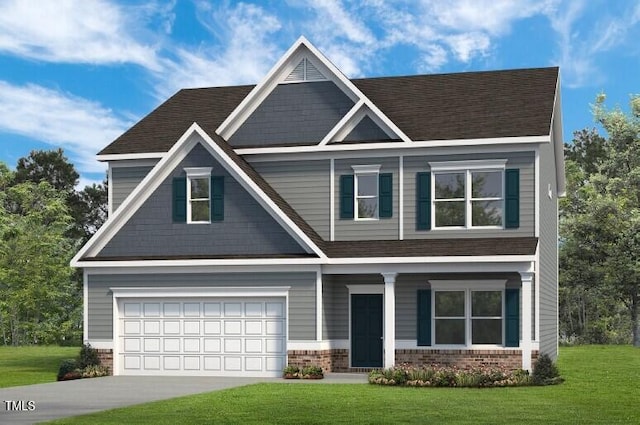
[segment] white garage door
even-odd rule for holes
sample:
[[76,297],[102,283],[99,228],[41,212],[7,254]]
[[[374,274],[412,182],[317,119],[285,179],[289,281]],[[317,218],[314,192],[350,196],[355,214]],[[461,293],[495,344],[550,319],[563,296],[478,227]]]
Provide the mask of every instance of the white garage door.
[[281,298],[244,298],[232,299],[210,298],[203,299],[120,299],[118,303],[118,371],[124,375],[262,376],[279,376],[285,364],[286,348],[286,333],[285,300]]

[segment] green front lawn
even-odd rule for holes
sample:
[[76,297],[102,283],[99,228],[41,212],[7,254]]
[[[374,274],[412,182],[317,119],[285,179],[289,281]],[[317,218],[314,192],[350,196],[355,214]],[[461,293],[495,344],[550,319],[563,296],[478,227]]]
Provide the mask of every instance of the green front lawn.
[[4,346],[0,346],[0,388],[7,387],[50,382],[56,381],[59,366],[63,359],[76,358],[79,352],[79,347],[35,346],[16,347]]
[[424,424],[428,423],[485,424],[559,424],[640,424],[640,350],[629,346],[581,346],[561,349],[559,367],[567,382],[558,386],[478,389],[381,387],[372,385],[262,384],[141,405],[63,420],[54,423],[143,424],[207,423],[226,424],[292,424],[325,423],[332,424],[403,423]]

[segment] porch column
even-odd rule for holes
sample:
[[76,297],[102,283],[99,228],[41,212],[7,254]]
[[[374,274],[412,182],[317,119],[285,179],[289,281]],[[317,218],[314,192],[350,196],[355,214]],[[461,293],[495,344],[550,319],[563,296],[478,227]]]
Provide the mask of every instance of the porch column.
[[531,358],[532,346],[532,289],[534,273],[530,272],[520,272],[522,285],[522,339],[520,343],[522,354],[522,369],[526,370],[531,372],[532,368]]
[[397,273],[382,273],[384,280],[384,367],[389,368],[395,366],[395,284]]

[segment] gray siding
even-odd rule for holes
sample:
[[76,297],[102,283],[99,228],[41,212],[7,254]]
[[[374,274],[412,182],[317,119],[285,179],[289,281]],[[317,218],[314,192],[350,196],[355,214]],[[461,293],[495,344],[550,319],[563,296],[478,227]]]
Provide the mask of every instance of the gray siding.
[[391,138],[369,117],[365,116],[347,136],[343,141],[365,141],[388,140]]
[[228,142],[234,147],[263,146],[304,143],[310,144],[319,142],[352,107],[354,103],[340,88],[330,81],[278,85],[233,135]]
[[[557,237],[558,221],[558,211],[556,186],[555,161],[553,144],[541,144],[540,153],[540,231],[539,254],[539,273],[538,273],[540,293],[540,352],[549,354],[553,358],[557,357],[558,326],[558,274],[558,241]],[[549,198],[548,190],[549,184],[552,189],[552,199]]]
[[[189,255],[246,255],[293,254],[305,253],[301,247],[258,203],[249,193],[242,188],[206,150],[202,145],[198,144],[187,156],[171,175],[166,179],[97,256],[166,256]],[[172,223],[172,177],[184,175],[183,167],[206,167],[213,167],[212,175],[225,175],[224,220],[207,224]]]
[[[334,190],[335,212],[335,240],[397,240],[399,237],[399,159],[396,157],[389,157],[385,158],[363,158],[341,159],[335,161],[335,186]],[[393,216],[390,218],[374,220],[366,220],[360,221],[352,219],[340,219],[340,175],[354,174],[352,167],[354,165],[381,165],[380,173],[393,173]]]
[[328,241],[330,234],[330,160],[310,161],[262,162],[251,163],[254,169],[262,175],[265,179],[301,216],[322,237]]
[[112,191],[112,211],[115,212],[125,199],[146,176],[153,167],[151,166],[136,166],[118,167],[116,166],[111,168],[111,181],[108,181]]
[[[534,236],[535,194],[534,190],[535,182],[534,170],[535,156],[533,152],[518,152],[520,153],[451,155],[443,156],[404,156],[404,239],[450,238],[473,237],[485,237]],[[435,161],[451,161],[480,160],[482,159],[507,159],[506,168],[520,168],[520,227],[516,229],[503,229],[499,230],[483,229],[443,230],[416,231],[416,173],[429,171],[428,162]]]
[[88,338],[92,340],[113,340],[113,298],[110,289],[116,287],[156,288],[184,286],[188,287],[211,288],[215,287],[282,286],[290,286],[289,295],[289,309],[287,317],[288,323],[289,340],[316,340],[316,313],[315,292],[316,274],[312,273],[296,272],[298,273],[232,273],[210,274],[184,274],[88,275],[88,306],[89,310],[88,325]]

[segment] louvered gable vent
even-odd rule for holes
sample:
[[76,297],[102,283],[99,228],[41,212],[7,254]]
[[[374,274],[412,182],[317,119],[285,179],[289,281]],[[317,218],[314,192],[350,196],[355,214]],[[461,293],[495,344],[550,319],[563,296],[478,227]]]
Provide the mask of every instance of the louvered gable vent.
[[303,58],[288,76],[284,80],[284,82],[290,82],[313,81],[322,81],[327,79],[313,64],[313,63],[306,58]]

